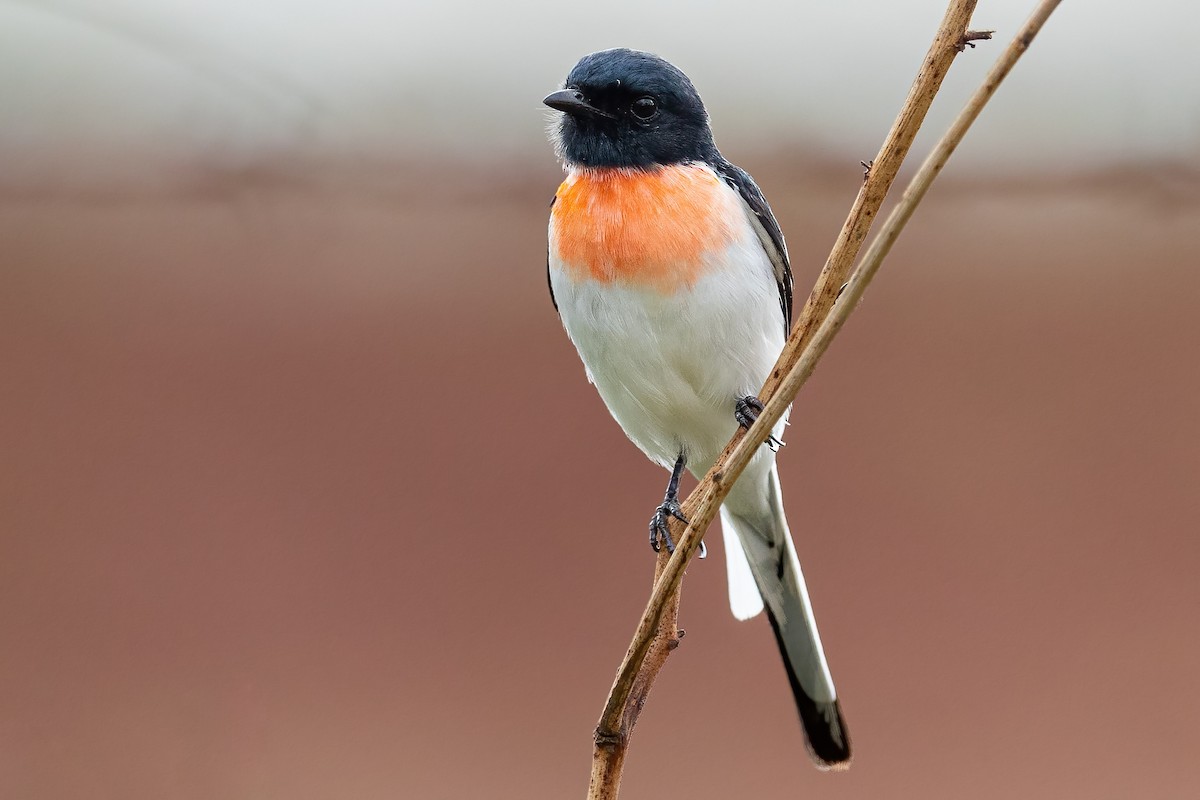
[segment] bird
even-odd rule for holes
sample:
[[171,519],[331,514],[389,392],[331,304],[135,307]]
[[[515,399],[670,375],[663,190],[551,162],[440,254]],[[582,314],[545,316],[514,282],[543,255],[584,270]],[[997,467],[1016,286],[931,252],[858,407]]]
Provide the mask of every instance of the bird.
[[[673,550],[668,521],[673,517],[687,523],[679,499],[679,482],[685,468],[699,478],[709,469],[738,426],[749,427],[764,408],[756,396],[781,352],[791,325],[793,281],[784,236],[761,190],[749,174],[725,159],[715,145],[707,110],[688,75],[658,55],[620,47],[587,54],[570,70],[563,87],[543,99],[554,112],[550,135],[566,176],[552,200],[548,233],[547,275],[552,303],[602,400],[625,434],[649,459],[671,471],[665,496],[650,518],[651,547]],[[765,609],[788,676],[810,756],[819,768],[838,771],[850,765],[850,742],[783,506],[776,456],[787,416],[774,426],[769,447],[760,447],[720,510],[731,610],[738,620],[750,619]]]

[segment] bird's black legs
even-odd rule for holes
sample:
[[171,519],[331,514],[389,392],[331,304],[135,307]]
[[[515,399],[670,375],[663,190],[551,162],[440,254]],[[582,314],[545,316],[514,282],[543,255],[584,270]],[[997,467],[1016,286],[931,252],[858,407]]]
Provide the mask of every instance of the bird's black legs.
[[[751,395],[737,399],[735,406],[735,417],[739,425],[743,428],[749,429],[764,409],[763,403],[756,397]],[[772,435],[768,437],[766,443],[774,452],[784,443]]]
[[682,452],[677,459],[672,472],[663,503],[657,508],[649,524],[649,536],[651,546],[655,552],[659,552],[661,543],[665,543],[668,553],[673,553],[675,548],[669,529],[669,518],[674,517],[687,525],[688,521],[683,515],[678,496],[678,486],[686,462]]

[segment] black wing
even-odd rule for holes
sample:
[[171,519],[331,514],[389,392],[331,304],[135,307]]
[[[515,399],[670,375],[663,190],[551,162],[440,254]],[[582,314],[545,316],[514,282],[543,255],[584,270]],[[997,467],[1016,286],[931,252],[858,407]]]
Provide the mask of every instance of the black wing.
[[751,220],[773,266],[780,297],[780,304],[785,322],[785,334],[790,332],[792,321],[793,279],[783,235],[766,199],[750,175],[740,168],[726,161],[722,160],[712,165],[715,170],[739,195],[751,213]]
[[[558,312],[558,306],[554,294],[552,284],[550,277],[550,264],[549,241],[547,243],[547,283],[551,300],[556,312]],[[552,209],[556,201],[557,196],[551,199],[550,208]]]

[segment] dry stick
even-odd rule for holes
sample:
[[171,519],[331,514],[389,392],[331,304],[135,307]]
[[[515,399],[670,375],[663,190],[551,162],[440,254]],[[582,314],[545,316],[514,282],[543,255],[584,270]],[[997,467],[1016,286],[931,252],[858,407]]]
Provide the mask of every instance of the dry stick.
[[[671,651],[675,649],[684,632],[677,629],[677,623],[680,594],[678,587],[667,600],[643,661],[630,688],[630,695],[624,706],[619,725],[619,735],[604,737],[598,728],[595,734],[595,750],[589,787],[589,800],[616,800],[629,736],[653,683]],[[657,557],[654,579],[656,585],[666,567],[670,556],[664,547]],[[602,750],[605,756],[597,756]]]
[[[855,259],[948,70],[956,55],[964,50],[966,45],[991,33],[966,30],[976,2],[952,2],[944,18],[903,106],[874,161],[868,163],[864,182],[831,252],[775,366],[760,393],[762,402],[777,392],[780,381],[793,367],[816,328],[828,313],[849,276]],[[727,458],[737,441],[736,436],[717,463]]]
[[[668,602],[674,612],[679,604],[678,589],[684,568],[731,485],[769,433],[772,424],[764,424],[768,418],[778,420],[782,410],[776,410],[772,418],[765,408],[758,421],[747,433],[739,431],[685,503],[685,514],[691,522],[669,562],[660,557],[656,570],[656,583],[650,602],[618,672],[594,736],[593,766],[588,798],[595,800],[615,800],[629,737],[648,692],[669,651],[658,646],[653,659],[647,658],[653,644],[675,640],[676,614],[663,614]],[[768,406],[782,376],[791,370],[815,328],[832,307],[874,219],[953,60],[966,42],[979,36],[967,28],[977,0],[952,0],[899,114],[866,177],[823,270],[760,397]]]
[[[639,711],[649,685],[642,686],[642,660],[651,643],[674,629],[682,571],[729,488],[809,376],[860,298],[912,213],[975,119],[1061,0],[1044,0],[1008,47],[958,117],[923,164],[843,291],[834,295],[835,306],[799,356],[766,405],[757,423],[740,440],[737,435],[685,504],[691,522],[680,539],[677,550],[664,569],[660,563],[656,573],[661,572],[606,705],[606,715],[598,726],[589,798],[615,798],[630,729],[624,728],[612,739],[601,739],[609,707],[626,708],[635,684],[639,691],[635,703]],[[796,334],[803,335],[804,316],[788,341],[788,350],[804,345]],[[670,628],[660,627],[666,607],[670,608]],[[620,740],[620,753],[611,752],[612,740]],[[596,769],[606,763],[616,763],[615,770]],[[610,779],[597,786],[597,775]],[[817,296],[822,285],[820,280],[812,295]],[[662,667],[660,660],[649,679]],[[959,47],[970,39],[962,37]],[[627,682],[624,675],[635,676]],[[865,185],[860,197],[868,191]]]
[[[982,109],[1061,0],[1043,0],[998,60],[952,125],[941,138],[905,191],[853,275],[837,294],[835,304],[810,341],[805,344],[786,375],[779,381],[758,420],[739,442],[737,436],[693,496],[712,478],[714,486],[701,497],[693,521],[678,541],[677,553],[689,546],[694,550],[703,534],[701,513],[708,514],[706,526],[715,513],[704,504],[710,502],[720,503],[732,484],[811,374],[826,349],[856,305],[879,266],[929,187]],[[652,603],[660,589],[667,591],[686,565],[686,560],[675,568],[673,557],[651,597]],[[692,496],[684,506],[686,516],[691,510]]]
[[893,208],[853,274],[844,294],[827,322],[814,338],[811,356],[806,352],[794,374],[788,375],[780,388],[781,393],[794,395],[812,372],[816,362],[861,297],[924,196],[988,101],[1062,0],[1043,0],[1018,34],[1009,45],[911,180],[897,205]]

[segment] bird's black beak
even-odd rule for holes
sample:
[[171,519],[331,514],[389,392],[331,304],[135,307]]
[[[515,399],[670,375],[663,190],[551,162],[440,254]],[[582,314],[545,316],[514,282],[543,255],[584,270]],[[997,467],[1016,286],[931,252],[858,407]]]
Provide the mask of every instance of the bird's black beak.
[[563,89],[547,96],[543,101],[548,107],[579,117],[586,117],[608,119],[616,119],[615,115],[590,105],[580,91],[572,89]]

